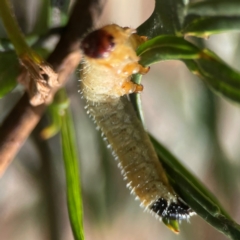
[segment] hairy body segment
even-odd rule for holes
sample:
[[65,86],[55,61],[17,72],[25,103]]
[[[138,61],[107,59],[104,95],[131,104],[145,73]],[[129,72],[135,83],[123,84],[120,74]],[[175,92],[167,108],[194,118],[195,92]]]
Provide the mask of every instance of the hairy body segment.
[[82,41],[81,46],[83,57],[81,77],[81,91],[87,103],[86,108],[89,113],[105,136],[113,151],[114,156],[118,160],[124,179],[128,182],[127,185],[140,201],[141,205],[161,219],[176,220],[188,219],[193,213],[193,212],[182,199],[178,197],[169,183],[167,177],[150,140],[135,112],[127,96],[129,94],[142,91],[143,87],[131,81],[131,76],[136,73],[145,74],[150,69],[142,66],[138,63],[139,59],[135,51],[140,44],[147,40],[146,37],[137,35],[135,30],[130,28],[123,28],[115,24],[111,24],[103,27],[88,34]]

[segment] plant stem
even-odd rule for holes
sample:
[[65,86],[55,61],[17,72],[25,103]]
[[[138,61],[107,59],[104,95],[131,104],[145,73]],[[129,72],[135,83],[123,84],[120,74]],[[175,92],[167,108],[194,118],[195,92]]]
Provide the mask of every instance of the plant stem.
[[19,57],[23,56],[24,55],[28,55],[34,62],[39,63],[43,60],[33,51],[31,49],[27,44],[21,31],[18,25],[13,12],[12,10],[12,6],[10,6],[9,0],[1,0],[0,3],[0,18],[1,16],[6,31],[9,38],[14,46],[16,52]]

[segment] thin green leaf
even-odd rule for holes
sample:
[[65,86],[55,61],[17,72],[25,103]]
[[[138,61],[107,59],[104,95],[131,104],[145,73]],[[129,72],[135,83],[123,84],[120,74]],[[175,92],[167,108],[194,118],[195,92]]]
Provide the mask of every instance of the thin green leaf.
[[195,61],[198,63],[199,68],[203,71],[208,75],[215,78],[218,83],[223,82],[239,91],[240,87],[240,73],[236,71],[224,62],[215,54],[211,51],[205,48],[202,52],[201,57]]
[[137,53],[140,57],[141,57],[140,62],[142,65],[147,66],[160,61],[162,60],[183,59],[192,59],[199,58],[201,50],[189,42],[180,37],[172,36],[162,35],[157,37],[156,37],[144,43],[138,48]]
[[240,16],[240,1],[238,0],[219,0],[215,1],[204,1],[193,3],[188,5],[186,11],[186,15],[190,15],[209,16],[229,16],[227,17],[234,16]]
[[[200,49],[194,45],[180,37],[174,36],[161,35],[150,40],[144,43],[138,48],[137,53],[141,57],[140,62],[143,66],[148,66],[155,63],[166,60],[180,60],[185,62],[191,71],[195,74],[199,76],[216,92],[235,101],[240,102],[240,73],[235,70],[229,66],[215,54],[209,50],[205,49]],[[136,95],[132,97],[134,103],[140,107],[140,98]],[[139,75],[133,76],[133,80],[139,84],[141,79]],[[140,118],[142,119],[142,112]]]
[[0,3],[0,16],[2,20],[5,29],[9,38],[14,46],[15,50],[19,58],[23,57],[28,58],[36,64],[42,62],[42,60],[28,45],[20,29],[13,13],[11,5],[9,1],[7,0],[1,0]]
[[220,75],[220,79],[215,76],[210,73],[212,72],[205,72],[202,68],[200,64],[201,64],[203,60],[199,63],[198,60],[183,60],[191,72],[199,77],[216,93],[222,96],[224,96],[236,102],[240,102],[240,93],[239,89],[237,89],[226,83],[226,79],[223,79]]
[[153,144],[162,163],[166,170],[171,183],[175,189],[184,199],[192,208],[198,215],[205,219],[206,221],[231,239],[237,240],[240,239],[240,226],[232,220],[229,216],[221,206],[218,201],[189,171],[166,149],[157,141],[152,137],[151,138]]
[[65,91],[62,88],[57,94],[55,98],[55,103],[58,103],[60,107],[59,110],[59,115],[61,119],[61,133],[63,156],[66,176],[67,188],[67,194],[68,208],[69,216],[73,233],[76,240],[84,240],[83,225],[83,215],[82,200],[80,187],[79,180],[80,182],[78,167],[78,159],[76,149],[75,136],[74,134],[73,123],[70,111],[68,107],[66,107],[68,102]]
[[[177,171],[192,185],[192,191],[194,191],[196,195],[197,193],[198,195],[198,199],[202,199],[203,205],[210,212],[214,215],[216,215],[222,213],[225,215],[227,215],[226,211],[220,206],[220,204],[214,195],[210,193],[210,191],[205,188],[201,182],[197,179],[181,164],[179,160],[178,160],[165,148],[157,141],[154,137],[150,136],[152,142],[159,156],[161,156],[161,159],[164,158],[164,161],[167,162],[168,166]],[[208,200],[204,201],[207,196]]]
[[147,41],[140,45],[138,49],[137,48],[137,53],[138,55],[142,55],[145,51],[147,51],[152,48],[163,47],[167,46],[168,47],[174,47],[194,52],[194,53],[198,53],[199,52],[199,48],[189,42],[185,40],[181,37],[165,35],[161,35]]
[[138,34],[143,35],[150,37],[154,37],[158,35],[164,34],[171,35],[181,35],[180,31],[183,20],[183,10],[185,6],[184,4],[185,0],[155,0],[155,7],[153,12],[149,19],[142,24],[138,29]]
[[[165,35],[161,35],[149,40],[141,45],[137,50],[137,54],[141,57],[140,62],[143,66],[148,66],[163,60],[171,60],[175,59],[176,60],[187,59],[198,58],[201,50],[196,47],[196,46],[192,44],[180,37],[174,36]],[[134,107],[137,113],[139,118],[144,122],[144,118],[143,113],[141,106],[141,99],[139,94],[131,94],[130,97]],[[134,75],[132,80],[140,85],[141,79],[141,75]]]
[[194,18],[193,20],[189,21],[186,22],[183,31],[184,34],[190,36],[200,37],[207,38],[211,35],[214,34],[218,34],[223,32],[234,31],[239,31],[240,27],[240,16],[234,17],[217,16],[215,17],[204,17]]
[[0,52],[0,98],[1,98],[11,91],[16,87],[17,83],[16,79],[19,72],[19,64],[17,56],[15,52],[13,51],[8,51],[6,52]]

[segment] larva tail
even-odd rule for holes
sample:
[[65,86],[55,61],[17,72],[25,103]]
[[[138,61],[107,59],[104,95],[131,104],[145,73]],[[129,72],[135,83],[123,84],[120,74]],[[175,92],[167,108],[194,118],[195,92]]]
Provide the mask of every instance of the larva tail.
[[159,216],[164,219],[171,220],[179,220],[177,221],[186,220],[184,219],[188,220],[194,213],[192,210],[181,198],[177,197],[177,202],[171,202],[169,205],[165,198],[160,198],[151,205],[150,210],[151,210],[157,214]]

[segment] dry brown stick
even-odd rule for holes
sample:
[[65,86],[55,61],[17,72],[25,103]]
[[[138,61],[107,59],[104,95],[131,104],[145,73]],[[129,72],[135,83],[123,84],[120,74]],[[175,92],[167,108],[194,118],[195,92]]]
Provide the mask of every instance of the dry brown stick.
[[[55,49],[47,60],[52,65],[54,70],[59,73],[59,82],[63,85],[69,76],[76,68],[80,60],[79,45],[81,36],[88,30],[94,26],[95,21],[99,18],[106,0],[77,0],[68,23]],[[21,147],[31,132],[39,121],[47,105],[42,105],[34,107],[29,104],[29,100],[27,94],[25,93],[4,121],[0,128],[0,176],[4,173],[6,169]],[[53,89],[54,93],[57,89]]]

